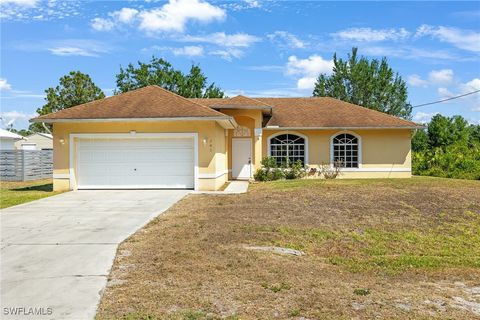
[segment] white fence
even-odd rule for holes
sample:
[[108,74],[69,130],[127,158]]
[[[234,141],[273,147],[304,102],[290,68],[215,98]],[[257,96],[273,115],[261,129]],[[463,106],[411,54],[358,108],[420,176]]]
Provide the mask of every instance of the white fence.
[[52,178],[53,170],[53,150],[0,150],[0,180],[5,181],[25,181],[41,179]]

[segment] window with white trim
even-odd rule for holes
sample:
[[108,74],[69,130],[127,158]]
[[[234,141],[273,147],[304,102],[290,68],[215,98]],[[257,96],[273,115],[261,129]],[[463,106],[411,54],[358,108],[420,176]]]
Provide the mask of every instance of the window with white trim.
[[339,163],[341,167],[348,168],[359,168],[359,142],[358,138],[351,134],[343,133],[338,135],[333,138],[333,164]]
[[305,165],[305,139],[297,135],[291,134],[280,134],[270,139],[270,148],[269,152],[271,157],[275,158],[278,165],[283,165],[287,164],[287,161],[291,163],[295,162],[299,159]]

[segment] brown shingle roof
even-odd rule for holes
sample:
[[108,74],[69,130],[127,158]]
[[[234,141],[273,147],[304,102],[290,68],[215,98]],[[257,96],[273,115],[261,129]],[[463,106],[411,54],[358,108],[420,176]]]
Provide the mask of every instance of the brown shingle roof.
[[272,108],[272,116],[266,125],[293,128],[360,128],[364,127],[393,128],[403,128],[420,127],[416,123],[332,98],[325,97],[307,98],[251,98],[243,96],[237,96],[233,98],[195,99],[187,99],[157,86],[148,86],[133,91],[94,101],[53,113],[37,117],[33,121],[51,121],[67,119],[73,120],[80,119],[165,118],[195,118],[199,117],[230,118],[226,115],[213,109],[219,109],[223,107],[247,107]]
[[267,126],[274,126],[294,128],[360,128],[364,127],[393,128],[402,128],[421,127],[413,122],[370,109],[366,108],[329,97],[310,97],[288,98],[250,98],[242,96],[238,96],[230,99],[192,99],[204,105],[216,108],[221,105],[251,106],[254,100],[259,105],[272,106],[272,118],[268,121]]
[[164,89],[158,86],[148,86],[136,90],[94,101],[35,118],[33,121],[68,119],[106,119],[129,118],[164,118],[217,117],[226,118],[226,115],[194,101],[185,98]]
[[213,107],[230,106],[246,106],[265,107],[270,107],[267,103],[259,101],[259,100],[252,98],[247,97],[240,95],[239,95],[229,99],[224,99],[224,101],[219,101],[213,105],[211,106]]
[[230,98],[189,98],[189,100],[203,105],[209,107],[215,106],[215,105],[219,104],[223,104],[230,100]]
[[296,128],[330,128],[353,128],[372,127],[385,128],[420,127],[416,123],[396,117],[377,111],[329,97],[312,97],[310,98],[255,98],[258,100],[272,106],[273,110],[271,119],[268,121],[267,126],[274,126]]
[[247,97],[240,95],[230,98],[204,98],[190,99],[192,100],[215,109],[259,109],[264,111],[270,113],[272,107],[265,103],[252,98]]

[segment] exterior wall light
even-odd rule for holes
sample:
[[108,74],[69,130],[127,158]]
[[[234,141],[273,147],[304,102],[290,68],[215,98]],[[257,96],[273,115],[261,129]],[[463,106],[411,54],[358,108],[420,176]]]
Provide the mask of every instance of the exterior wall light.
[[60,138],[59,141],[60,144],[63,145],[65,144],[65,139],[64,138]]

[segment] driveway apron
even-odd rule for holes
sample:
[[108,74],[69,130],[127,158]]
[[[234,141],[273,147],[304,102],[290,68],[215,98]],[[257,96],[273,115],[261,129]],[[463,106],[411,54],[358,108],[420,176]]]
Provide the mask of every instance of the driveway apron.
[[1,244],[0,267],[1,319],[93,319],[119,244],[136,231],[188,194],[189,190],[86,190],[66,193],[6,209],[0,210]]

